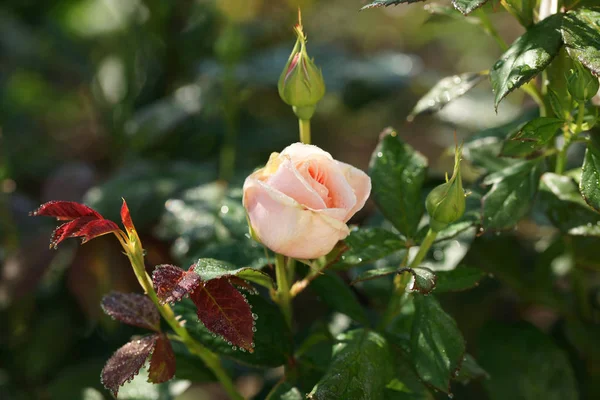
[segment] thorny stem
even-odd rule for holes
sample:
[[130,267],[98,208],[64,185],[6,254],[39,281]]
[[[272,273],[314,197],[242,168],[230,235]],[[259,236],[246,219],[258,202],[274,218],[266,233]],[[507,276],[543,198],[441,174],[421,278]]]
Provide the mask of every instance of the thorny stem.
[[311,144],[311,133],[310,120],[299,119],[299,123],[300,141],[305,144]]
[[125,234],[122,232],[116,235],[123,246],[130,261],[138,281],[148,296],[153,302],[162,316],[167,322],[192,354],[196,354],[211,370],[220,382],[231,399],[236,400],[243,400],[243,397],[236,390],[233,382],[221,365],[219,358],[216,354],[206,348],[191,337],[186,329],[180,324],[171,308],[168,304],[161,304],[154,289],[150,278],[145,269],[142,246],[136,233],[129,241],[123,242]]
[[286,267],[285,256],[276,253],[276,262],[275,266],[276,270],[277,293],[276,298],[285,319],[290,328],[292,324],[292,310],[291,306],[290,283],[288,279],[288,272]]

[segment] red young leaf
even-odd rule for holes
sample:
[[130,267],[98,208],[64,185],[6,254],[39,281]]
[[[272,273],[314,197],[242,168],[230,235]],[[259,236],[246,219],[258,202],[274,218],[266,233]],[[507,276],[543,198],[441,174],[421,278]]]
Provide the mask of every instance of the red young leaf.
[[229,275],[231,276],[227,276],[227,278],[231,284],[238,288],[238,289],[242,289],[247,291],[251,294],[258,294],[257,290],[254,287],[254,286],[247,281],[243,279],[233,275]]
[[104,386],[112,392],[116,398],[119,389],[124,383],[131,380],[139,371],[154,348],[159,335],[154,334],[136,340],[132,340],[117,350],[107,362],[104,367],[101,374],[101,380]]
[[112,292],[102,298],[101,306],[105,313],[115,319],[127,324],[144,328],[156,331],[160,331],[160,316],[154,304],[147,296],[133,293],[128,293]]
[[53,233],[51,237],[50,248],[56,249],[59,243],[68,238],[72,237],[76,237],[80,235],[79,232],[86,224],[97,219],[94,217],[85,216],[87,217],[81,217],[71,221],[65,223],[56,228]]
[[156,342],[155,348],[150,361],[148,381],[156,384],[165,382],[173,378],[176,370],[176,359],[171,344],[166,335],[161,334]]
[[125,200],[123,198],[123,203],[121,208],[121,212],[120,212],[123,225],[128,233],[132,232],[135,228],[132,221],[130,214],[129,209]]
[[78,231],[77,236],[83,236],[82,244],[90,240],[102,235],[114,232],[119,231],[120,228],[112,221],[104,219],[94,220],[86,224]]
[[192,267],[187,272],[176,266],[166,264],[157,266],[153,273],[153,284],[157,293],[159,300],[164,303],[173,303],[182,299],[187,294],[191,293],[200,283],[200,277],[194,272]]
[[102,219],[102,216],[94,210],[87,206],[76,202],[66,201],[50,201],[43,204],[35,211],[29,214],[35,216],[50,216],[57,217],[58,220],[72,220],[81,217],[93,217],[96,219]]
[[251,309],[247,301],[229,282],[227,278],[219,278],[204,282],[192,293],[191,298],[197,308],[198,317],[208,330],[212,332],[220,335],[227,341],[234,345],[247,350],[253,352],[252,342],[253,342],[253,321]]

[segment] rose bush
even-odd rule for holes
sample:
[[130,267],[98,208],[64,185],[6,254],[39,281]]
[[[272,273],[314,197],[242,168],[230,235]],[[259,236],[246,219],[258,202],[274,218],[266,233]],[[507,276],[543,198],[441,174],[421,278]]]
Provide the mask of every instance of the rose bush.
[[329,253],[338,241],[344,238],[350,233],[346,223],[355,213],[363,207],[370,193],[371,187],[370,178],[362,171],[348,164],[334,160],[330,154],[315,146],[298,143],[286,147],[281,153],[273,153],[265,167],[258,170],[249,176],[244,183],[244,191],[243,202],[248,214],[251,226],[260,241],[273,251],[289,257],[304,259],[313,259]]

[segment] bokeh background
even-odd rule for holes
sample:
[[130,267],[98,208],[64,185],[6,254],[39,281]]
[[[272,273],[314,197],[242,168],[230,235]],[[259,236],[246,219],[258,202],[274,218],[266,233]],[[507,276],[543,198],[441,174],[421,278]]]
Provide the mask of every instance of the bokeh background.
[[[102,312],[98,302],[109,290],[140,291],[116,240],[104,236],[81,247],[72,239],[55,251],[47,249],[54,221],[27,217],[40,203],[54,199],[81,201],[98,209],[105,217],[117,219],[122,196],[126,198],[146,248],[148,265],[190,262],[207,243],[227,235],[219,225],[220,204],[211,203],[229,185],[231,198],[240,200],[234,190],[254,168],[298,138],[297,122],[290,108],[279,99],[276,83],[295,40],[292,29],[300,5],[311,54],[322,68],[328,90],[312,121],[313,141],[339,159],[365,169],[380,132],[388,125],[429,158],[433,180],[451,167],[446,149],[454,144],[454,131],[460,139],[480,130],[512,120],[531,105],[518,91],[510,95],[495,114],[491,90],[487,81],[433,116],[423,116],[408,124],[405,119],[420,96],[443,76],[488,69],[502,52],[472,19],[433,16],[422,3],[359,12],[364,0],[44,0],[3,0],[0,5],[0,302],[0,398],[8,400],[35,399],[109,399],[98,378],[104,361],[136,331],[110,320]],[[120,395],[130,399],[168,399],[170,393],[181,393],[177,399],[223,398],[216,384],[179,382],[153,389],[143,382]],[[230,365],[244,394],[261,399],[281,371],[261,372]],[[502,8],[491,1],[492,21],[508,43],[524,31]],[[307,297],[296,304],[299,321],[326,317],[326,313],[313,315],[315,301]],[[453,308],[468,339],[471,319],[464,316],[462,305],[479,301],[476,295]],[[185,376],[202,382],[206,371],[189,364]],[[352,221],[358,223],[374,216],[371,203]]]

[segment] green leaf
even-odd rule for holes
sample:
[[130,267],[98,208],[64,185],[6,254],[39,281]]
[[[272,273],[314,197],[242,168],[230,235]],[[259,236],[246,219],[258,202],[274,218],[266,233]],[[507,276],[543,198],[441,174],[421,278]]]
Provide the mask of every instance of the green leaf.
[[492,188],[483,198],[483,227],[486,229],[507,229],[513,226],[528,213],[534,200],[538,188],[540,175],[540,160],[533,160],[535,161],[524,162],[516,164],[498,172],[490,175],[484,180],[484,184],[488,185],[493,184]]
[[584,236],[600,236],[600,215],[592,210],[583,199],[573,179],[567,176],[563,176],[552,173],[546,173],[541,177],[540,194],[540,204],[542,209],[554,225],[563,232],[571,235]]
[[476,9],[484,5],[488,0],[452,0],[452,5],[464,15],[466,15],[470,13]]
[[304,396],[298,389],[288,382],[284,381],[278,383],[267,396],[265,400],[304,400]]
[[375,0],[371,2],[371,3],[364,6],[360,9],[362,11],[368,9],[384,7],[388,7],[388,6],[401,4],[405,3],[408,4],[425,1],[427,0]]
[[412,367],[405,353],[399,347],[394,347],[392,342],[389,343],[393,348],[394,370],[393,378],[386,386],[387,390],[386,395],[386,400],[433,400],[434,398],[432,394],[418,377]]
[[354,266],[375,261],[385,257],[395,252],[406,248],[406,243],[398,235],[381,228],[360,228],[362,229],[353,230],[350,234],[344,241],[348,248],[342,255],[339,261],[333,265],[333,268],[341,268]]
[[501,100],[508,94],[530,80],[545,68],[558,53],[562,43],[561,35],[559,30],[562,20],[562,15],[556,14],[547,18],[530,28],[527,32],[517,39],[493,66],[490,73],[492,87],[495,93],[495,104],[496,110]]
[[367,325],[368,321],[366,312],[359,302],[355,294],[349,286],[338,275],[331,271],[324,271],[323,274],[311,282],[310,287],[321,299],[325,303],[332,309],[348,316],[354,320],[363,324]]
[[482,81],[485,74],[481,73],[466,73],[443,78],[420,99],[407,118],[410,122],[418,115],[426,113],[431,113],[441,110],[446,104],[463,95]]
[[414,300],[416,308],[412,327],[410,347],[413,363],[418,374],[424,382],[446,393],[450,393],[450,380],[459,369],[465,352],[465,342],[453,318],[444,311],[438,302],[433,296],[415,295]]
[[207,258],[197,260],[194,266],[194,272],[200,276],[201,280],[207,281],[220,278],[226,276],[235,276],[240,278],[260,285],[270,289],[275,287],[272,278],[267,274],[258,270],[250,268],[237,268],[233,265],[223,261]]
[[501,156],[516,157],[524,157],[530,155],[545,146],[552,139],[563,124],[561,119],[546,117],[539,117],[527,123],[519,130],[509,135],[502,148]]
[[445,292],[454,292],[466,290],[478,286],[479,283],[487,274],[479,268],[461,266],[449,271],[437,271],[436,293]]
[[582,173],[579,188],[584,199],[589,206],[600,212],[600,139],[599,135],[592,133],[586,149],[584,160],[582,168]]
[[600,8],[580,8],[576,10],[570,11],[566,14],[562,28],[562,37],[568,52],[571,57],[578,60],[592,72],[595,76],[600,76],[600,46],[597,45],[600,43]]
[[369,168],[369,175],[372,181],[372,197],[384,216],[391,222],[398,231],[407,237],[414,237],[420,220],[424,210],[424,206],[421,196],[421,190],[426,174],[428,164],[426,158],[407,144],[403,143],[397,136],[395,131],[388,129],[384,133],[382,138],[372,155]]
[[553,343],[549,337],[530,325],[523,323],[511,326],[496,324],[488,325],[481,334],[478,352],[479,356],[479,362],[489,374],[492,379],[484,380],[483,384],[491,400],[510,399],[535,400],[541,399],[550,400],[578,399],[577,383],[567,355]]
[[198,320],[195,306],[190,300],[185,300],[175,305],[175,313],[181,315],[186,322],[186,327],[192,337],[216,353],[232,358],[244,364],[261,367],[275,367],[285,364],[293,354],[292,337],[286,322],[277,306],[258,295],[248,295],[247,298],[251,306],[256,319],[256,331],[254,335],[254,352],[250,353],[235,349],[221,338],[208,331]]
[[489,379],[489,375],[482,367],[478,365],[474,358],[470,354],[466,354],[461,365],[458,376],[454,379],[463,384],[468,384],[470,381],[484,378]]
[[392,379],[393,371],[393,364],[389,346],[385,338],[373,331],[360,329],[339,335],[337,339],[340,343],[333,347],[333,359],[327,372],[315,386],[308,396],[309,399],[320,400],[357,399],[384,400],[386,384]]

